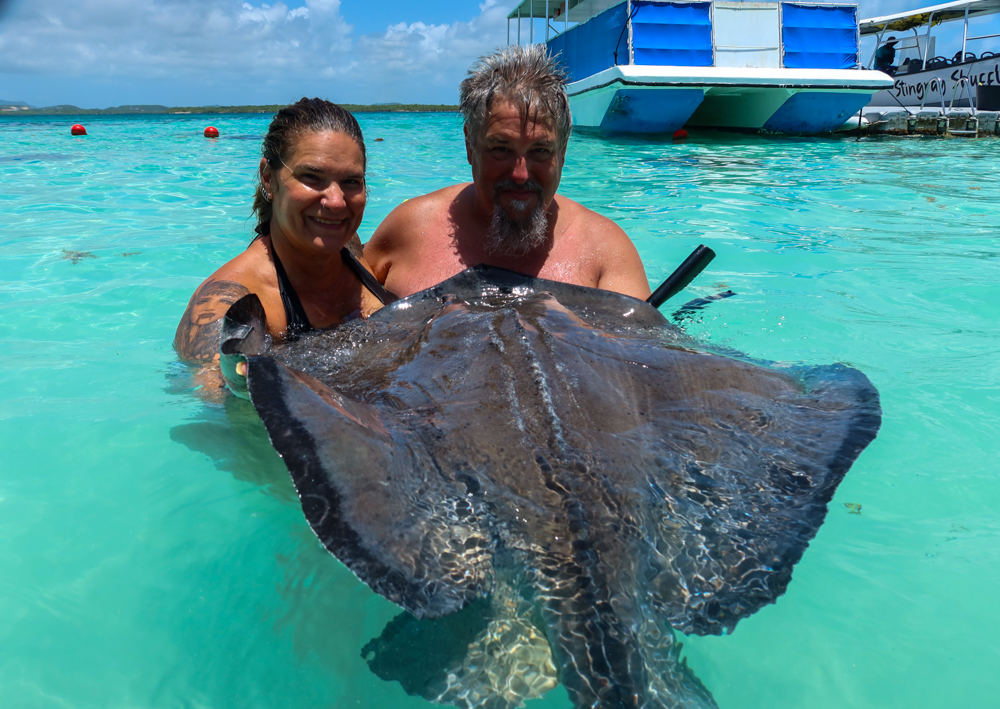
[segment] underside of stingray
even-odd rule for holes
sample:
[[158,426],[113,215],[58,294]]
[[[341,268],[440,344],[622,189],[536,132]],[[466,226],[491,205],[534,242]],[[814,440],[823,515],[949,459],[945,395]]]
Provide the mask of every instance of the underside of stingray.
[[[374,672],[403,682],[408,691],[461,706],[512,707],[562,681],[578,707],[714,707],[711,695],[680,661],[671,627],[686,633],[720,634],[783,593],[797,563],[825,517],[827,504],[849,467],[877,433],[881,417],[877,392],[864,375],[843,365],[789,368],[757,364],[735,354],[706,351],[642,301],[613,293],[535,279],[494,268],[478,267],[386,307],[370,318],[274,347],[268,346],[260,303],[251,295],[231,307],[224,329],[223,364],[235,389],[244,385],[294,480],[306,518],[322,543],[372,589],[408,611],[365,649]],[[456,639],[458,652],[418,653],[428,670],[412,670],[405,656],[423,636],[431,647],[442,633]],[[246,383],[233,376],[232,359],[248,359]]]

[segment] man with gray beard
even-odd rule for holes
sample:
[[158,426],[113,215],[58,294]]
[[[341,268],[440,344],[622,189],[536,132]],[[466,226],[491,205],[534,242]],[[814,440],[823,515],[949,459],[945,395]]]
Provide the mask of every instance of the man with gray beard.
[[363,251],[378,280],[401,298],[432,286],[474,265],[486,264],[545,279],[615,291],[645,300],[651,292],[639,255],[628,236],[614,222],[557,193],[571,127],[565,75],[541,44],[527,47],[508,46],[480,59],[461,85],[460,94],[468,159],[474,182],[451,186],[402,203],[382,222]]

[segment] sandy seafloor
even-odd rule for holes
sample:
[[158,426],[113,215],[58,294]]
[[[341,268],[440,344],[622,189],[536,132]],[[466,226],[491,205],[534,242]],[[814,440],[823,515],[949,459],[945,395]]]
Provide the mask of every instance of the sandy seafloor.
[[[176,322],[197,283],[250,241],[249,203],[265,116],[87,118],[88,137],[69,137],[69,119],[0,119],[0,615],[0,706],[13,709],[427,707],[369,672],[359,651],[397,612],[319,547],[303,518],[282,465],[252,421],[235,433],[223,408],[199,400],[170,346]],[[995,178],[999,140],[783,138],[704,133],[684,143],[576,135],[570,145],[561,192],[616,220],[634,239],[655,286],[700,242],[719,256],[680,300],[732,288],[738,296],[712,305],[688,331],[763,359],[812,363],[845,362],[864,371],[881,391],[884,419],[880,435],[849,472],[783,598],[740,624],[730,637],[684,638],[687,661],[725,709],[961,708],[998,706],[1000,691],[1000,477],[996,455],[1000,436],[1000,188]],[[362,238],[401,200],[469,177],[458,118],[451,114],[361,116],[369,148],[371,193]],[[530,707],[569,707],[561,687]],[[211,122],[224,136],[209,142],[200,133]]]

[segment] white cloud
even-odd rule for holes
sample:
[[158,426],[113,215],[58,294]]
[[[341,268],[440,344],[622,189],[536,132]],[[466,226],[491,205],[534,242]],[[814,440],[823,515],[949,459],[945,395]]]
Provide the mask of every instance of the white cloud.
[[307,3],[308,13],[289,9],[282,3],[258,6],[215,0],[127,0],[78,0],[70,4],[54,0],[33,0],[15,7],[0,31],[0,71],[85,76],[110,73],[119,76],[170,76],[179,71],[195,79],[199,69],[215,72],[220,70],[238,74],[266,73],[271,57],[281,65],[307,67],[310,53],[328,51],[328,43],[314,36],[311,46],[294,46],[293,42],[309,36],[309,24],[321,24],[331,37],[348,39],[351,29],[339,16],[338,2]]
[[[472,20],[450,24],[398,23],[377,34],[358,36],[340,13],[340,0],[306,0],[305,6],[291,9],[283,2],[262,3],[258,0],[21,0],[10,7],[0,27],[0,74],[22,78],[21,85],[70,78],[82,87],[97,80],[128,86],[144,85],[144,103],[159,85],[170,95],[191,95],[184,103],[261,102],[267,94],[275,103],[308,93],[331,96],[346,102],[390,101],[454,102],[458,84],[472,60],[506,40],[506,14],[513,0],[500,5],[494,0],[485,0]],[[227,99],[206,100],[209,89],[217,93],[224,88]],[[139,102],[123,94],[117,103]]]
[[458,22],[446,25],[430,25],[420,22],[390,26],[384,34],[362,37],[359,42],[359,53],[371,57],[379,57],[380,79],[388,85],[402,85],[415,76],[436,85],[448,81],[454,95],[457,91],[457,85],[476,58],[506,42],[506,15],[510,7],[499,7],[495,0],[488,0],[480,6],[480,15],[468,22]]

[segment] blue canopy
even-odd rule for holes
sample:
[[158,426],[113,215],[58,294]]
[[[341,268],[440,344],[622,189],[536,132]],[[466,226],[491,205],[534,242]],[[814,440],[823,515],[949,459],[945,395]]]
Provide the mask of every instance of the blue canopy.
[[790,68],[849,69],[858,66],[858,37],[857,8],[852,6],[812,5],[783,2],[781,6],[782,23],[783,67]]
[[634,62],[638,65],[690,66],[712,66],[714,62],[712,40],[711,2],[652,2],[640,0],[632,3],[633,9],[632,27]]

